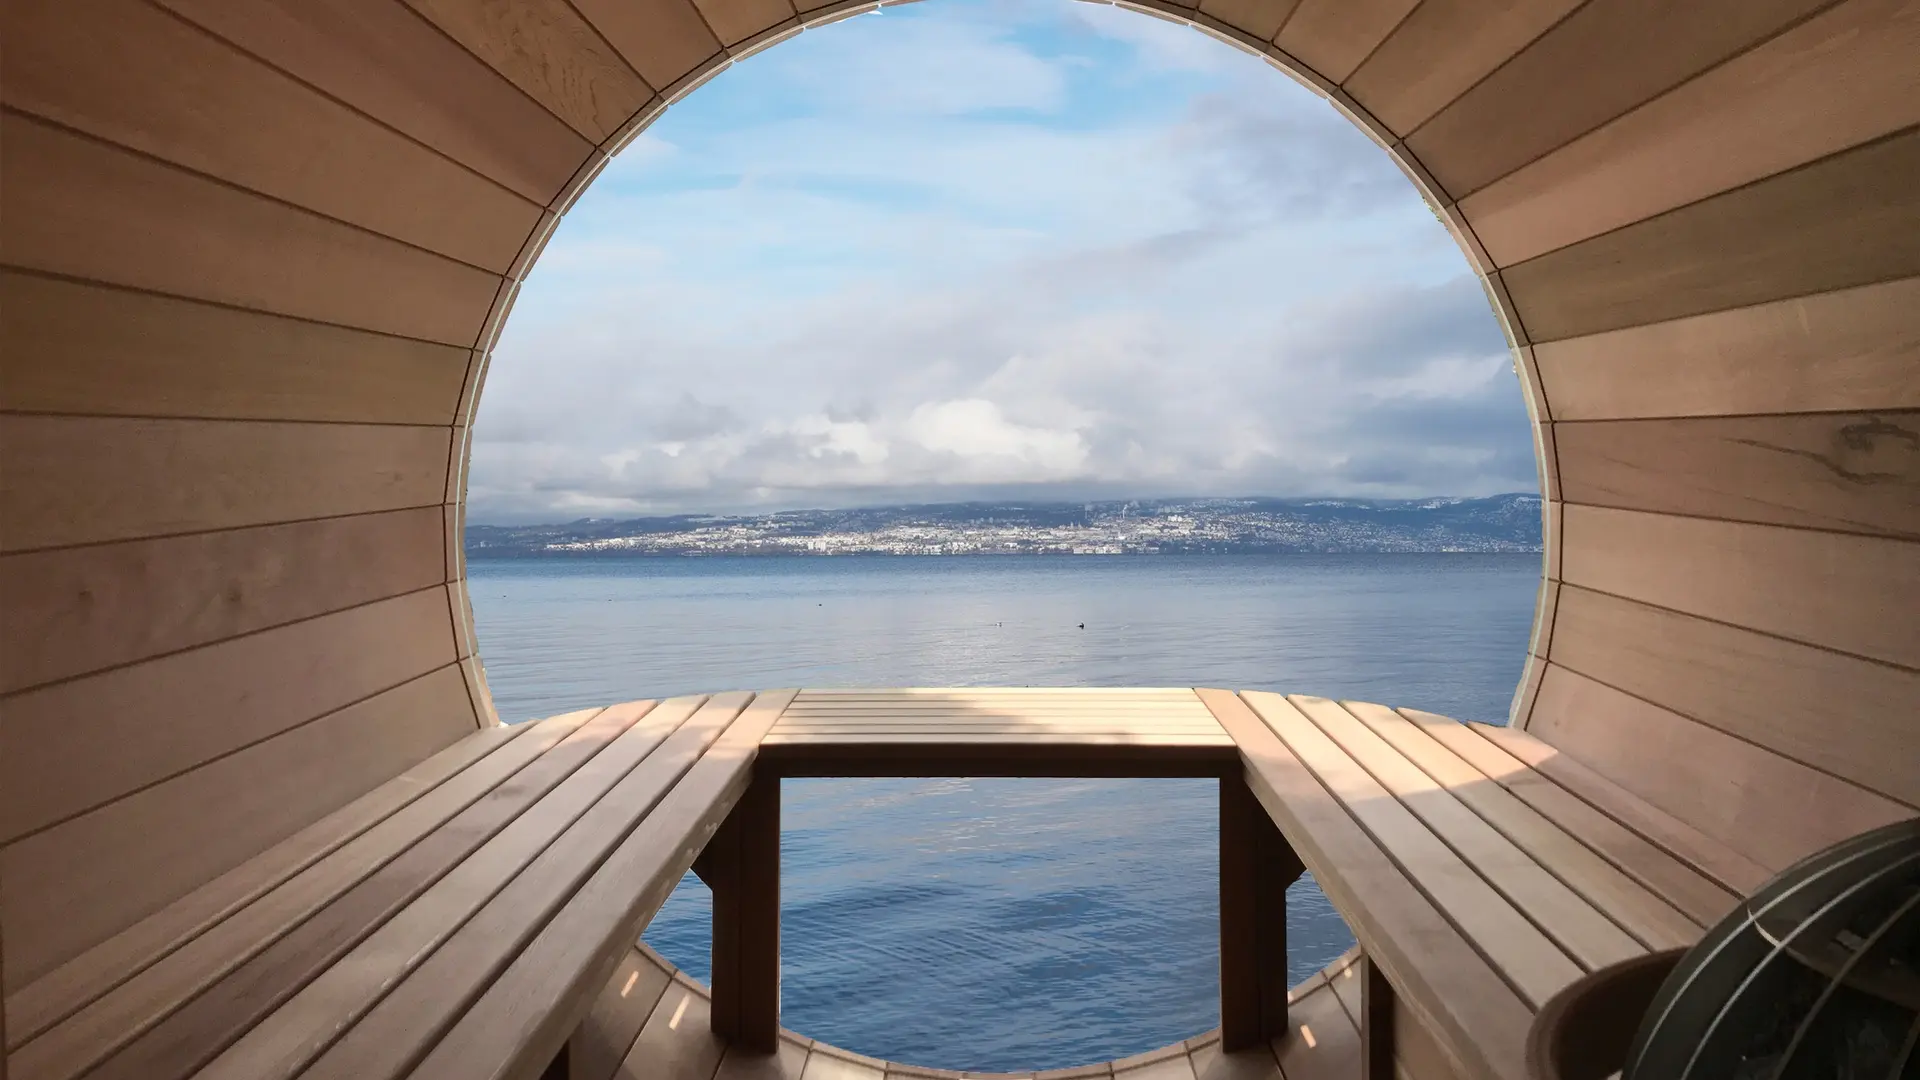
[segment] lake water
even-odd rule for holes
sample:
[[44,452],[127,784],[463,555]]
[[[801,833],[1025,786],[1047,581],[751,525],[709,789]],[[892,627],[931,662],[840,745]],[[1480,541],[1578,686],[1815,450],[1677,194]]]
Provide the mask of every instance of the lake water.
[[[600,559],[469,563],[482,654],[501,718],[513,721],[639,697],[786,686],[1009,685],[1202,685],[1280,690],[1414,706],[1466,719],[1503,721],[1525,652],[1541,561],[1538,555],[1287,555],[1272,556]],[[784,781],[782,853],[782,1022],[798,1032],[875,1057],[945,1068],[1007,1070],[1064,1067],[1151,1050],[1217,1025],[1217,784],[1207,780],[823,779]],[[704,887],[689,876],[647,931],[648,943],[693,975],[707,977],[709,907]],[[1352,937],[1308,879],[1289,894],[1290,968],[1296,981],[1347,949]]]

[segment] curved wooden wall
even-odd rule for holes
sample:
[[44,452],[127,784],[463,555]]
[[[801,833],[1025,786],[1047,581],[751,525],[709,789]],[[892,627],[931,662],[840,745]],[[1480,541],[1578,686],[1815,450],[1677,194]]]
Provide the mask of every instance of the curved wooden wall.
[[[0,599],[0,943],[7,987],[17,986],[492,718],[465,600],[458,542],[468,432],[489,349],[522,277],[565,210],[613,154],[660,110],[742,54],[867,6],[739,0],[5,0],[0,39]],[[1350,116],[1394,156],[1455,232],[1508,330],[1534,418],[1549,517],[1546,582],[1514,718],[1592,770],[1741,847],[1755,822],[1792,824],[1796,847],[1747,852],[1768,866],[1920,803],[1920,629],[1920,39],[1919,0],[1206,0],[1140,6],[1268,56]]]

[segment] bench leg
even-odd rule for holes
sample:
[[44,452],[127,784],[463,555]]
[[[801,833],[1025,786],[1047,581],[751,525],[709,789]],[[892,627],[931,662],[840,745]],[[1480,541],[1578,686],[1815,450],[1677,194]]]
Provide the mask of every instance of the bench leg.
[[743,1050],[772,1054],[777,1048],[779,1017],[779,962],[780,784],[778,777],[757,775],[701,856],[697,869],[713,893],[712,978],[712,1031]]
[[1362,981],[1361,1028],[1362,1050],[1362,1080],[1395,1080],[1394,991],[1376,963],[1363,954],[1360,960]]
[[1288,992],[1285,890],[1303,873],[1302,863],[1238,774],[1220,781],[1220,944],[1222,1049],[1229,1052],[1255,1048],[1288,1031],[1286,997]]

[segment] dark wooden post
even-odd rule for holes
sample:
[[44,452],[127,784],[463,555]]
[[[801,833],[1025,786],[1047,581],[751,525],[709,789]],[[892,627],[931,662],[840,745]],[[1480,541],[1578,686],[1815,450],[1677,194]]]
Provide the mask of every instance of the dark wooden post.
[[1395,1080],[1394,992],[1383,973],[1370,957],[1363,954],[1360,961],[1362,979],[1361,1031],[1362,1047],[1362,1080]]
[[780,779],[757,769],[753,781],[694,866],[713,893],[712,972],[712,1032],[750,1052],[773,1053],[777,1048],[779,1017],[779,967]]
[[1286,996],[1288,992],[1285,895],[1287,887],[1303,873],[1303,865],[1248,788],[1242,775],[1237,773],[1220,781],[1220,946],[1222,1047],[1228,1052],[1258,1047],[1288,1030]]

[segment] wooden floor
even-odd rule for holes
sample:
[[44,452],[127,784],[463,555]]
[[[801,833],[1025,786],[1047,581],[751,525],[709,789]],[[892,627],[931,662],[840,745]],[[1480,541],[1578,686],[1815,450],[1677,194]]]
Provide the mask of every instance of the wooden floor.
[[1348,953],[1295,988],[1290,998],[1291,1032],[1264,1049],[1223,1056],[1217,1030],[1128,1058],[1036,1072],[996,1073],[961,1072],[879,1060],[783,1030],[780,1050],[774,1057],[737,1053],[709,1030],[709,991],[641,943],[624,959],[569,1048],[572,1080],[906,1080],[957,1080],[964,1077],[997,1077],[1008,1080],[1360,1080],[1358,951]]

